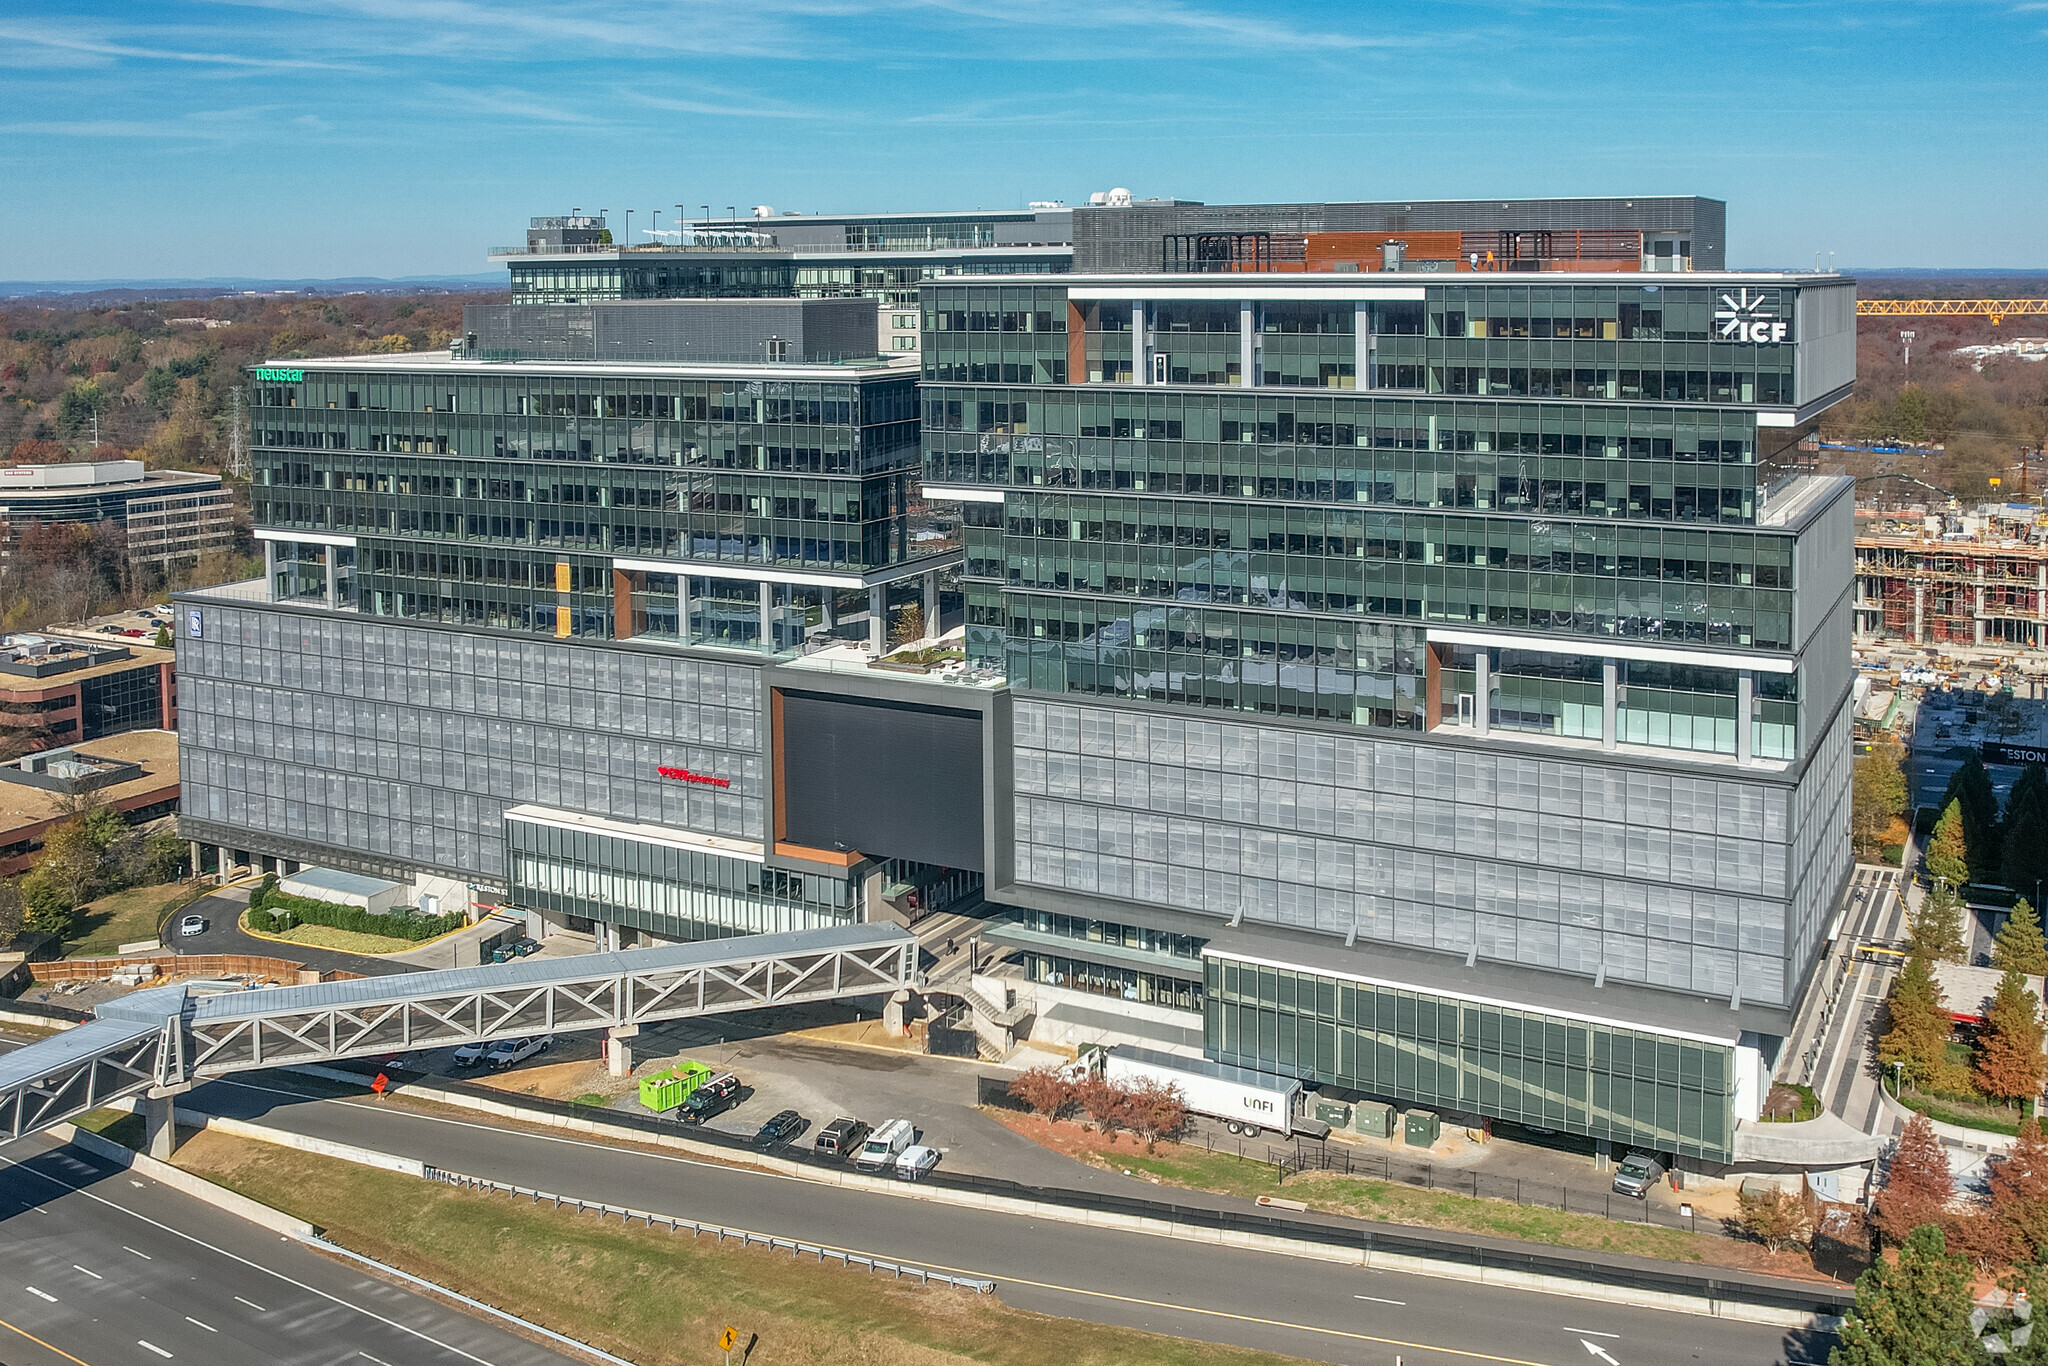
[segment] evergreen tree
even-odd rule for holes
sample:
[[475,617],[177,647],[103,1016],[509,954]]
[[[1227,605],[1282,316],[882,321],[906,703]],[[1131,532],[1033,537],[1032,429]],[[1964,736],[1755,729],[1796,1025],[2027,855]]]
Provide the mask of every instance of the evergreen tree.
[[1972,880],[1996,874],[1994,850],[1999,848],[1999,810],[1992,782],[1980,756],[1973,754],[1966,758],[1951,779],[1940,805],[1945,813],[1952,803],[1960,803],[1964,827],[1964,838],[1969,851]]
[[2044,1248],[2048,1248],[2048,1137],[2044,1137],[2037,1120],[2030,1116],[2021,1121],[2013,1149],[1993,1166],[1990,1176],[1993,1212],[2006,1223],[2021,1258],[2029,1260],[2040,1257]]
[[1959,895],[1951,885],[1939,885],[1923,898],[1920,909],[1911,919],[1909,929],[1912,952],[1917,955],[1953,962],[1962,962],[1965,956],[1964,911]]
[[1872,1222],[1889,1241],[1903,1246],[1915,1230],[1927,1225],[1940,1227],[1949,1221],[1949,1206],[1954,1196],[1954,1181],[1946,1154],[1927,1117],[1917,1114],[1907,1123],[1887,1171],[1885,1185],[1873,1203]]
[[2034,908],[2026,898],[2022,897],[2017,900],[2011,913],[1997,935],[1992,961],[1994,967],[2037,976],[2048,973],[2048,942],[2044,942],[2042,930]]
[[1945,1048],[1952,1023],[1939,988],[1933,978],[1930,958],[1917,954],[1910,958],[1894,983],[1887,1005],[1889,1029],[1879,1042],[1879,1062],[1888,1069],[1897,1063],[1907,1083],[1922,1088],[1939,1088],[1949,1069]]
[[1896,1263],[1880,1258],[1858,1279],[1854,1309],[1844,1320],[1829,1366],[1963,1366],[1983,1360],[1968,1321],[1972,1307],[1970,1267],[1962,1258],[1950,1255],[1939,1227],[1919,1227],[1906,1239]]
[[1991,1097],[2015,1102],[2039,1096],[2043,1074],[2043,1027],[2037,1002],[2019,971],[2007,968],[1987,1011],[1979,1042],[1975,1071],[1978,1088]]
[[1969,854],[1966,819],[1960,798],[1948,802],[1934,829],[1925,857],[1926,866],[1932,876],[1959,888],[1969,880]]
[[2048,880],[2048,765],[2028,764],[2009,795],[2002,827],[2001,879],[2005,885],[2023,893],[2036,894]]

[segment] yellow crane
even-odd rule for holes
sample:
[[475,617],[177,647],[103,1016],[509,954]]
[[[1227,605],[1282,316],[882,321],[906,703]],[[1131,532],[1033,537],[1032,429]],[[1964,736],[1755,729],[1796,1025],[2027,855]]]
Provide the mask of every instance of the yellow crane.
[[2048,315],[2048,299],[1880,299],[1858,299],[1856,306],[1857,316],[1925,316],[1942,315],[1987,316],[1995,327],[2007,316]]

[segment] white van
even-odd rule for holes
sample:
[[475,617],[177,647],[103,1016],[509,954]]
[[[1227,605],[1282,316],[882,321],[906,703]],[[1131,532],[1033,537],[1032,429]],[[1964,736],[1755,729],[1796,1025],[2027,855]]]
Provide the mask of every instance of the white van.
[[915,1130],[909,1120],[899,1118],[890,1120],[873,1131],[859,1151],[854,1164],[857,1170],[873,1172],[890,1168],[900,1154],[911,1145],[915,1137]]

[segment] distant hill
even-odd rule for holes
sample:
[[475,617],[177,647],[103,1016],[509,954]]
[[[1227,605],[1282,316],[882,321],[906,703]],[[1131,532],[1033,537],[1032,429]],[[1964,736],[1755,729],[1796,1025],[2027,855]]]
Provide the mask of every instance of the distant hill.
[[269,279],[234,277],[195,279],[113,279],[70,281],[0,281],[0,299],[60,298],[74,304],[88,298],[101,302],[135,302],[150,299],[205,299],[247,294],[295,293],[304,295],[385,294],[419,294],[443,290],[469,293],[482,289],[507,287],[507,275],[501,271],[472,274],[396,277],[353,277],[329,279]]

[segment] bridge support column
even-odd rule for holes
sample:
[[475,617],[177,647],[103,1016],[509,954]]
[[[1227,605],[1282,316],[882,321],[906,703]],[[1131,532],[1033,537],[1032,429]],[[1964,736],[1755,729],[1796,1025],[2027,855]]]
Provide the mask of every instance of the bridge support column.
[[169,1161],[177,1145],[175,1118],[175,1097],[192,1088],[188,1084],[171,1087],[154,1087],[136,1098],[136,1112],[142,1116],[145,1128],[145,1152],[149,1157]]
[[615,1026],[608,1030],[605,1051],[609,1076],[622,1078],[630,1075],[634,1064],[630,1042],[640,1031],[639,1026]]
[[233,878],[234,861],[229,850],[226,846],[219,846],[218,850],[217,885],[226,886]]

